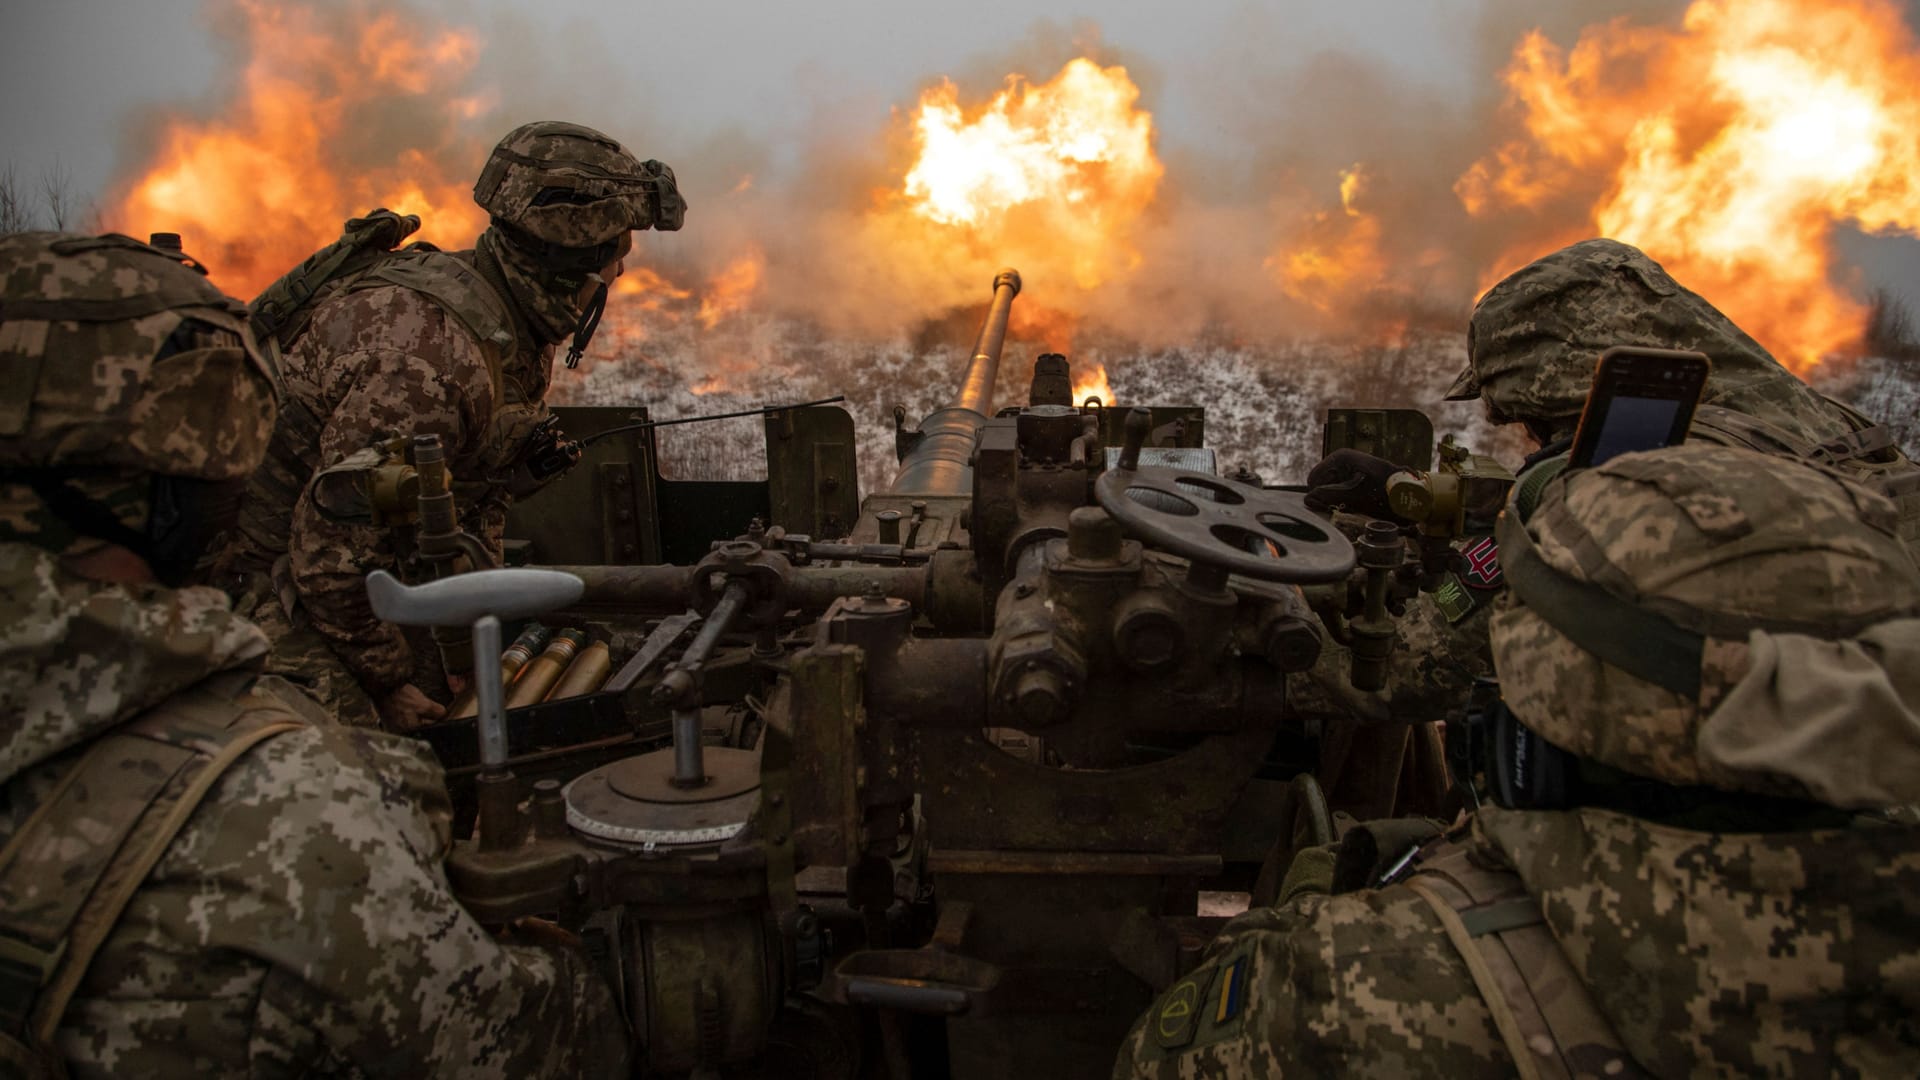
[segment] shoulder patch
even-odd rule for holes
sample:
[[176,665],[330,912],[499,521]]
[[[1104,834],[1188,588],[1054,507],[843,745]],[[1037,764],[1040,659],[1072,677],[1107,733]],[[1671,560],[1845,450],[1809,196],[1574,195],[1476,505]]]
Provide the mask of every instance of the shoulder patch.
[[1163,995],[1153,1014],[1152,1027],[1155,1042],[1161,1049],[1170,1051],[1182,1049],[1191,1043],[1197,1030],[1206,990],[1214,974],[1212,968],[1193,973],[1179,981]]
[[1458,623],[1474,612],[1476,605],[1475,600],[1456,574],[1448,574],[1443,582],[1431,595],[1436,606],[1449,623]]
[[1485,590],[1500,588],[1504,582],[1496,541],[1492,536],[1485,536],[1467,543],[1458,551],[1463,565],[1459,577],[1469,587]]

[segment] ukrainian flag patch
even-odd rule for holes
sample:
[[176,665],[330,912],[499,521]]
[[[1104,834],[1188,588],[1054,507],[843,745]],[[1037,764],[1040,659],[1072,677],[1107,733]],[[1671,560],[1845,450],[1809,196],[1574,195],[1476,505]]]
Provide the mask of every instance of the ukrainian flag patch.
[[1217,1026],[1229,1023],[1239,1015],[1244,1006],[1247,971],[1250,965],[1250,956],[1243,954],[1229,962],[1218,981],[1220,992],[1213,1012],[1212,1023]]

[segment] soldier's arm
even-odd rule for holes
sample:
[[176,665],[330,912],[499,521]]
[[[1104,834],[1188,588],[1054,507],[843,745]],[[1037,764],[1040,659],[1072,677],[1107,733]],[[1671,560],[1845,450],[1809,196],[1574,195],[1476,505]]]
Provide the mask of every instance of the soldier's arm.
[[1115,1065],[1115,1080],[1189,1080],[1193,1077],[1290,1077],[1349,1076],[1470,1078],[1511,1076],[1514,1066],[1461,958],[1425,904],[1403,887],[1333,897],[1308,896],[1284,907],[1254,910],[1231,921],[1209,949],[1207,960],[1159,995],[1124,1040]]
[[[326,422],[320,438],[321,469],[395,436],[439,434],[451,457],[463,454],[479,426],[477,396],[486,396],[485,367],[470,342],[457,335],[419,353],[372,347],[340,360],[359,375]],[[375,618],[365,595],[364,576],[375,569],[396,570],[396,554],[388,527],[332,519],[315,504],[310,487],[295,506],[289,550],[294,582],[314,629],[330,642],[341,659],[376,697],[407,683],[411,670],[411,652],[400,630]]]

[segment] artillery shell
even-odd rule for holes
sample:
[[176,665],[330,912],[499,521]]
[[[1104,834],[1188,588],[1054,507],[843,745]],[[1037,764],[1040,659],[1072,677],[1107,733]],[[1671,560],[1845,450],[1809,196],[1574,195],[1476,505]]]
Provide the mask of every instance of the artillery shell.
[[[536,622],[528,626],[501,655],[503,689],[513,684],[518,673],[530,660],[547,646],[552,633]],[[477,689],[471,685],[449,705],[448,717],[453,720],[470,719],[477,715]]]
[[594,692],[605,682],[611,671],[610,651],[605,643],[594,642],[578,653],[545,700],[551,701],[578,696]]
[[521,669],[519,676],[508,690],[506,708],[513,709],[542,702],[554,686],[576,654],[586,643],[586,635],[579,630],[567,629],[557,632],[544,652]]

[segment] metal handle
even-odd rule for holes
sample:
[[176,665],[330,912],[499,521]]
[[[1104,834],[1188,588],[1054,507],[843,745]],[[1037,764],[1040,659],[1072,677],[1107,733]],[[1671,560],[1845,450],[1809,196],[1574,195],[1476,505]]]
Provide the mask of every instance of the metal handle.
[[455,575],[418,586],[405,586],[385,571],[377,570],[367,576],[367,592],[374,614],[384,621],[413,626],[468,626],[488,614],[501,619],[516,619],[549,612],[579,600],[585,588],[581,579],[571,574],[550,570],[516,568],[479,571]]

